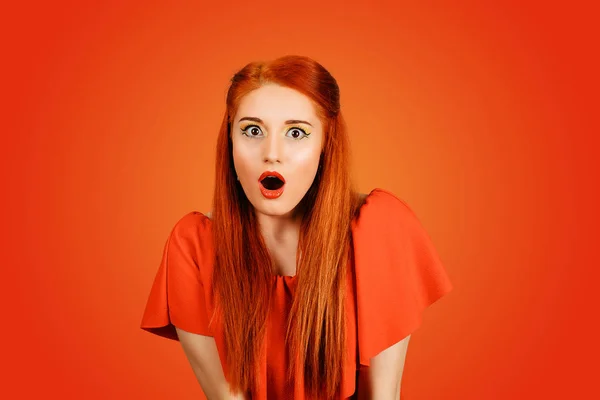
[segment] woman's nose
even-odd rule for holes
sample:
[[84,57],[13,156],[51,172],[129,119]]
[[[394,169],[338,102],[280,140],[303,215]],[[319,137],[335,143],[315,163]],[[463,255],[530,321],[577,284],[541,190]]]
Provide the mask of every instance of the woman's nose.
[[263,156],[265,162],[280,162],[282,154],[283,149],[282,148],[282,142],[281,138],[274,134],[270,134],[266,139],[263,143],[264,143]]

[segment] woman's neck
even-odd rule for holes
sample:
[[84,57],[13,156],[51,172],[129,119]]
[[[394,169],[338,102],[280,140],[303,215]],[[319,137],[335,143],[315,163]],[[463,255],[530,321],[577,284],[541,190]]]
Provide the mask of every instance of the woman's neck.
[[278,245],[282,245],[297,244],[298,240],[301,223],[301,218],[298,216],[294,217],[288,216],[272,216],[256,212],[256,216],[260,231],[267,244]]

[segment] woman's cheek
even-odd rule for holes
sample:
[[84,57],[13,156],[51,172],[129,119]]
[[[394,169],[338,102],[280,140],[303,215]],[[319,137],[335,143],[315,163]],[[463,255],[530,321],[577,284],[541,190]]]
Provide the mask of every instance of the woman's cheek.
[[234,163],[235,170],[240,180],[248,181],[252,172],[252,165],[250,156],[247,150],[241,149],[234,149],[233,153]]

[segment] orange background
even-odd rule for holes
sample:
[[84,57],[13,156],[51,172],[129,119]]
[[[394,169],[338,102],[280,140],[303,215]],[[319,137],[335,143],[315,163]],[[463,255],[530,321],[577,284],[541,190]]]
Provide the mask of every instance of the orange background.
[[310,55],[330,70],[341,87],[342,110],[350,128],[356,177],[363,193],[380,186],[393,192],[412,206],[431,236],[455,286],[453,292],[427,310],[422,326],[411,339],[403,380],[405,399],[574,399],[595,397],[598,366],[597,256],[598,114],[598,18],[595,10],[572,1],[554,5],[485,5],[475,1],[416,5],[377,1],[353,6],[317,1],[290,2],[220,2],[123,4],[119,2],[26,4],[2,12],[3,155],[2,159],[4,248],[2,304],[2,398],[196,399],[204,398],[178,343],[158,338],[137,328],[169,231],[177,220],[190,210],[209,211],[213,186],[216,134],[224,112],[225,91],[233,73],[250,61],[290,54]]

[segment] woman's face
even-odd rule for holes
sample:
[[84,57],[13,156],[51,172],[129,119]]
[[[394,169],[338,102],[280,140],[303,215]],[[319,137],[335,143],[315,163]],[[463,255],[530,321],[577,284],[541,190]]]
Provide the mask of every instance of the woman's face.
[[[274,84],[267,84],[249,93],[242,98],[231,125],[234,167],[240,183],[247,197],[258,212],[273,216],[284,216],[292,212],[305,195],[312,184],[318,169],[323,139],[322,125],[309,98],[294,89]],[[268,178],[261,182],[260,178],[273,173],[280,174],[285,183],[273,178]]]

